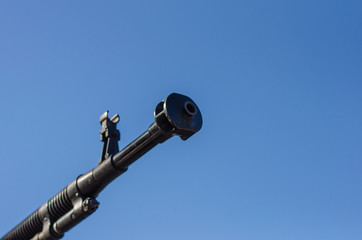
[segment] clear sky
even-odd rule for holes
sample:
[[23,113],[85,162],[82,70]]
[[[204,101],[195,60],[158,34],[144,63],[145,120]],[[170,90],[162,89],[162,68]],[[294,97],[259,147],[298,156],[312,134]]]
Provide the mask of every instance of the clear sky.
[[121,148],[140,135],[153,121],[153,111],[157,103],[173,92],[188,95],[197,103],[203,115],[204,123],[202,130],[187,141],[174,138],[158,146],[133,164],[126,173],[109,185],[99,196],[100,207],[96,212],[65,235],[64,239],[131,239],[183,240],[187,239],[270,240],[362,240],[362,124],[362,1],[311,0],[301,1],[193,1],[0,1],[0,105],[1,109],[0,168],[0,236],[7,232],[79,175],[96,166],[101,153],[99,116],[106,110],[120,114]]

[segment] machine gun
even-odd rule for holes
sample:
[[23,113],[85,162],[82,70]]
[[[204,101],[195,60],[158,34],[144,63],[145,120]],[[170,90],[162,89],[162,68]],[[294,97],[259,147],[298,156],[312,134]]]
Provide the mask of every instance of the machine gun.
[[176,135],[185,140],[201,129],[202,123],[202,117],[199,109],[195,103],[188,97],[180,94],[172,93],[164,100],[157,105],[154,112],[155,122],[141,135],[122,150],[118,150],[118,142],[120,138],[120,134],[116,127],[119,120],[118,114],[108,119],[108,111],[101,115],[100,120],[102,127],[100,132],[103,143],[103,147],[99,165],[88,172],[78,177],[57,194],[29,216],[7,234],[0,239],[3,240],[51,240],[63,238],[65,232],[69,230],[91,214],[98,208],[99,202],[95,199],[102,190],[111,182],[127,170],[130,165],[147,152],[157,145]]

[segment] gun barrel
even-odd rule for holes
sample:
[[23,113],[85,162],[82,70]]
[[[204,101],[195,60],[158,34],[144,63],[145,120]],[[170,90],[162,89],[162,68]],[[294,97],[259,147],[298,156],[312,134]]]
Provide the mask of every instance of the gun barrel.
[[110,156],[93,169],[77,178],[18,225],[0,240],[43,240],[60,239],[66,232],[94,212],[97,208],[99,204],[95,199],[102,190],[112,181],[127,170],[130,165],[139,158],[158,144],[163,142],[177,134],[184,141],[201,129],[202,123],[202,117],[200,111],[197,106],[189,97],[179,94],[173,93],[157,105],[154,113],[155,121],[145,132],[118,153]]

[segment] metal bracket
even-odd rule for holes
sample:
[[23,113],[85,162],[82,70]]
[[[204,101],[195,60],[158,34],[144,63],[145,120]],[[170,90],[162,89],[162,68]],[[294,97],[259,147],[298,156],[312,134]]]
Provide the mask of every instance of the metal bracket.
[[103,143],[103,145],[101,157],[99,161],[99,164],[112,155],[120,151],[119,150],[118,142],[120,139],[120,133],[116,126],[119,121],[119,115],[117,114],[113,116],[113,117],[109,119],[108,114],[108,109],[105,113],[100,116],[100,122],[102,126],[102,128],[100,132],[100,139]]
[[98,207],[99,203],[97,200],[91,197],[84,198],[78,193],[76,193],[72,200],[73,208],[56,221],[53,226],[53,230],[55,233],[62,234],[67,231],[69,230],[84,219],[94,212],[95,212]]

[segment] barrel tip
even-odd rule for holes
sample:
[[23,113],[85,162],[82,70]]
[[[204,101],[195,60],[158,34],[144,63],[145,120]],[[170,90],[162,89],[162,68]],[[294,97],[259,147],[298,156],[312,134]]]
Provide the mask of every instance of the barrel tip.
[[201,129],[202,125],[202,116],[200,110],[194,101],[190,98],[184,95],[176,93],[171,93],[166,99],[162,101],[156,106],[155,113],[155,118],[156,122],[162,131],[166,134],[178,135],[182,140],[186,140]]

